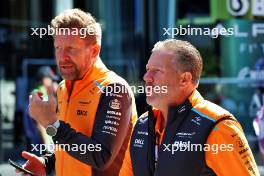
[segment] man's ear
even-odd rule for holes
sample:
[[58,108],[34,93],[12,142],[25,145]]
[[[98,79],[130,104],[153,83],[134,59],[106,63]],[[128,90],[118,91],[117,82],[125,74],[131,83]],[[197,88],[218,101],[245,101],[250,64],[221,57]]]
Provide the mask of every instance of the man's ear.
[[192,84],[192,74],[189,72],[185,72],[181,74],[180,85],[184,87],[190,84],[191,82]]
[[101,46],[97,44],[95,44],[91,46],[91,56],[92,58],[96,58],[99,54],[100,52]]

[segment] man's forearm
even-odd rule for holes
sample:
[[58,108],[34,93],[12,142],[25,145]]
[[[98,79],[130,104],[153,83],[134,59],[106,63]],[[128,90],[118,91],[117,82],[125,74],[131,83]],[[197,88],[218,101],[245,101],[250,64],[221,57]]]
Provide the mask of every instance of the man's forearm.
[[[60,124],[61,123],[57,133],[53,138],[54,142],[62,146],[63,146],[64,145],[69,145],[69,150],[65,151],[73,157],[84,163],[88,164],[94,167],[99,169],[104,167],[104,165],[108,162],[111,157],[111,152],[99,142],[88,137],[82,134],[77,132],[67,124],[61,120]],[[64,149],[62,147],[59,149],[63,150]],[[65,150],[67,148],[65,147],[64,147]],[[84,148],[82,147],[80,146],[84,146]],[[90,148],[90,150],[87,149]],[[95,147],[90,147],[93,146]],[[77,151],[76,149],[77,146]],[[74,150],[72,149],[75,148]]]

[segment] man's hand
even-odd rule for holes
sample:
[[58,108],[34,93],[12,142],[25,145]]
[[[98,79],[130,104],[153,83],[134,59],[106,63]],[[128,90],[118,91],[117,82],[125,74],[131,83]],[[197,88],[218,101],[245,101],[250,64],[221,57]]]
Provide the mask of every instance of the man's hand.
[[[23,151],[22,154],[22,155],[26,160],[27,158],[27,162],[24,164],[23,165],[24,168],[34,173],[35,175],[40,176],[46,176],[46,172],[44,162],[44,158],[40,157],[37,156],[31,153]],[[17,169],[16,170],[17,173],[21,173],[21,171]],[[26,175],[28,174],[23,174]]]
[[53,92],[51,87],[50,86],[47,90],[48,94],[48,101],[42,101],[41,97],[37,94],[39,93],[32,93],[29,98],[29,112],[30,116],[34,119],[44,127],[46,128],[48,125],[52,124],[57,120],[56,113],[56,99],[53,95]]

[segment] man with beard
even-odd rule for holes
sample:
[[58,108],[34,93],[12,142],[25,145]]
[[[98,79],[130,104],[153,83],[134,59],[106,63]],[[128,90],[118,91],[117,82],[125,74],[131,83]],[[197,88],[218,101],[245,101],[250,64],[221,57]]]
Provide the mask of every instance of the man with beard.
[[147,95],[147,102],[150,106],[148,112],[143,114],[138,120],[133,131],[130,146],[130,153],[133,171],[134,176],[173,176],[177,175],[182,176],[198,176],[211,175],[228,176],[237,175],[242,176],[255,175],[259,175],[257,167],[251,151],[242,129],[240,125],[232,114],[220,107],[204,99],[196,89],[197,89],[203,65],[201,56],[197,49],[188,42],[172,39],[167,40],[156,43],[146,67],[146,71],[144,78],[147,87],[162,87],[167,86],[167,93],[156,93],[154,90],[152,94]]
[[[23,152],[22,156],[28,160],[24,165],[25,168],[37,175],[46,175],[55,169],[56,176],[105,175],[117,176],[125,174],[125,152],[127,148],[134,122],[137,116],[133,94],[129,86],[125,80],[106,68],[99,56],[101,45],[101,27],[90,14],[77,9],[65,10],[51,21],[51,25],[55,32],[53,36],[56,55],[56,62],[63,80],[59,85],[57,92],[57,101],[53,96],[52,91],[48,90],[48,101],[41,100],[37,93],[33,93],[30,97],[29,102],[29,110],[31,117],[41,124],[45,128],[48,135],[52,136],[53,140],[56,145],[54,148],[55,152],[41,157],[39,157],[28,152]],[[108,92],[114,90],[127,90],[123,92]],[[76,29],[80,32],[76,36]]]

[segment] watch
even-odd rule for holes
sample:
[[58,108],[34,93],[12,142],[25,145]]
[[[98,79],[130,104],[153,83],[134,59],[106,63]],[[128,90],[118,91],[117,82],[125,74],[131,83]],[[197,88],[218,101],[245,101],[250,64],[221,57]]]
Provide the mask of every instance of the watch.
[[52,124],[47,126],[46,128],[46,132],[48,135],[52,137],[56,135],[57,133],[57,131],[60,125],[60,121],[58,120]]

